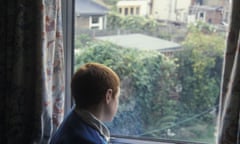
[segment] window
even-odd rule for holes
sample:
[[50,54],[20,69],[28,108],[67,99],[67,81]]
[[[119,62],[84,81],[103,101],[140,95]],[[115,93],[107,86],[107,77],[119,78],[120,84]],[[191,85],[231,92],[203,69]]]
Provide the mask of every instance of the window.
[[128,15],[128,8],[124,8],[124,14],[127,15]]
[[92,24],[96,24],[99,23],[99,17],[97,16],[92,16]]
[[210,17],[208,20],[208,23],[212,24],[210,23],[212,23],[212,19]]
[[121,15],[122,11],[122,8],[119,8],[119,12]]
[[[116,71],[120,75],[121,81],[121,91],[119,111],[113,122],[105,124],[110,128],[113,143],[126,143],[126,139],[129,143],[143,143],[147,141],[149,144],[162,142],[169,143],[214,143],[215,137],[216,116],[218,108],[218,97],[220,89],[221,67],[222,66],[225,36],[225,31],[217,25],[195,21],[187,24],[187,20],[181,24],[176,25],[176,23],[166,19],[160,20],[151,15],[151,18],[141,16],[121,16],[115,13],[118,9],[114,9],[115,3],[109,0],[105,0],[105,5],[111,7],[106,14],[103,10],[96,7],[95,11],[101,13],[107,19],[102,21],[102,25],[106,25],[106,29],[98,29],[81,31],[75,26],[74,31],[75,35],[69,36],[74,38],[74,57],[72,66],[73,70],[85,62],[94,61],[106,64]],[[159,0],[163,5],[152,6],[152,11],[157,11],[162,7],[166,7],[163,1]],[[100,23],[99,19],[94,19],[93,15],[91,23]],[[128,8],[123,8],[124,14],[128,15]],[[199,13],[199,17],[203,18],[205,13]],[[139,6],[136,10],[136,14],[140,13]],[[70,9],[67,14],[67,19],[71,13]],[[163,18],[165,13],[159,13]],[[132,13],[132,8],[129,12]]]
[[[90,21],[89,25],[89,29],[100,30],[104,29],[104,25],[103,18],[104,20],[103,16],[89,16],[89,21]],[[74,27],[79,28],[80,27],[81,29],[81,26],[76,26]],[[76,24],[76,19],[75,22]]]
[[133,15],[134,15],[134,8],[132,6],[130,9],[130,14]]
[[198,19],[201,20],[205,20],[205,13],[203,12],[199,12],[198,15]]
[[136,7],[136,15],[139,15],[140,13],[140,8],[138,7]]

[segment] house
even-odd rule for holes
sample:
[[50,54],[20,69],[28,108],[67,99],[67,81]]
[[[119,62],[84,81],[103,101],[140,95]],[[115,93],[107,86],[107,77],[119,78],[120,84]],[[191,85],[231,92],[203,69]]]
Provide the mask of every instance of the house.
[[222,6],[216,6],[200,5],[192,5],[189,12],[189,17],[188,22],[191,23],[189,22],[201,21],[212,24],[221,24],[223,20],[223,10],[224,10]]
[[122,15],[126,16],[130,15],[145,16],[149,16],[150,12],[150,0],[121,0],[119,1],[118,1],[116,5],[119,13]]
[[192,0],[192,4],[189,10],[189,14],[188,23],[198,21],[203,21],[212,24],[216,25],[220,24],[224,24],[228,23],[229,10],[230,2],[229,0]]
[[75,28],[78,29],[97,29],[101,30],[106,28],[107,17],[108,9],[105,7],[91,0],[75,0]]
[[179,44],[169,41],[154,37],[142,34],[128,34],[124,35],[116,35],[108,36],[96,37],[96,39],[110,42],[119,46],[126,48],[131,48],[141,50],[154,50],[162,53],[167,56],[172,56],[175,51],[177,51],[181,50],[181,46]]
[[189,8],[191,5],[191,0],[152,0],[152,14],[153,18],[154,18],[161,21],[175,22],[186,23],[187,21],[188,16]]
[[125,16],[131,15],[148,16],[161,21],[175,22],[179,22],[183,23],[187,22],[187,19],[189,8],[191,4],[191,0],[119,0],[117,4],[117,8],[119,13]]

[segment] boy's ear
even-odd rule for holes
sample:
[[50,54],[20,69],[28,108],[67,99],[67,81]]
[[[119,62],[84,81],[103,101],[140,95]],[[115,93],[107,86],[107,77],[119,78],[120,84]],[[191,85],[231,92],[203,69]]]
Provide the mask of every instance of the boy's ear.
[[112,92],[113,94],[112,89],[108,89],[106,92],[105,99],[106,97],[106,103],[109,104],[111,102],[112,98]]

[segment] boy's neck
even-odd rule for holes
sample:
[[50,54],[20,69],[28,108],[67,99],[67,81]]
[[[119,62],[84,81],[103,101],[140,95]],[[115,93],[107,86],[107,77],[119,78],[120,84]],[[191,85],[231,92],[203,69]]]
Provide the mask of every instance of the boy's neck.
[[94,106],[90,107],[87,109],[86,110],[95,116],[98,120],[102,121],[105,119],[103,118],[104,114],[102,108],[99,104],[98,106]]

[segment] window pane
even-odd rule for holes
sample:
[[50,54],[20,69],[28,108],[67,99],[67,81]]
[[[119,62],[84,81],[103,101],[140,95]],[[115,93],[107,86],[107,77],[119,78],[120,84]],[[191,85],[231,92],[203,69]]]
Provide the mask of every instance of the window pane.
[[122,11],[122,8],[119,8],[119,12],[121,15]]
[[131,15],[135,14],[134,13],[134,8],[132,7],[131,6],[130,11]]
[[128,8],[125,8],[125,15],[128,15]]
[[139,15],[139,7],[136,7],[136,15]]
[[[167,0],[156,0],[152,1],[146,0],[103,0],[87,2],[84,0],[75,0],[75,32],[74,69],[87,62],[97,62],[102,63],[110,67],[120,75],[121,81],[121,85],[120,104],[118,112],[113,122],[107,123],[112,135],[142,137],[162,139],[190,141],[196,141],[210,143],[214,143],[215,137],[215,130],[218,107],[218,98],[220,90],[221,73],[227,26],[229,10],[229,2],[222,0],[208,0],[204,1],[194,0],[177,0],[173,1]],[[94,17],[94,15],[98,15],[101,19],[96,20],[97,26],[89,22],[90,17]]]
[[92,16],[92,24],[100,23],[99,22],[99,17],[97,16]]

